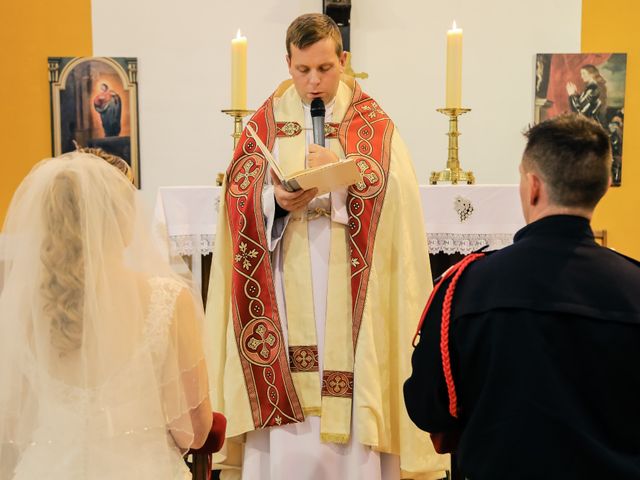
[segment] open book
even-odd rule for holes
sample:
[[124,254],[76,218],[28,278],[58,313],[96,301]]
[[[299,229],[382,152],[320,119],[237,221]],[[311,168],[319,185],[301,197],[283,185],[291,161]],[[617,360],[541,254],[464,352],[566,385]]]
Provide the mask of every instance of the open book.
[[318,188],[318,196],[341,187],[346,187],[362,181],[362,176],[360,171],[353,159],[349,159],[316,167],[303,170],[287,176],[282,172],[277,161],[263,143],[250,125],[248,123],[246,128],[255,141],[259,149],[282,184],[287,191],[294,191],[302,189],[307,190],[313,188]]

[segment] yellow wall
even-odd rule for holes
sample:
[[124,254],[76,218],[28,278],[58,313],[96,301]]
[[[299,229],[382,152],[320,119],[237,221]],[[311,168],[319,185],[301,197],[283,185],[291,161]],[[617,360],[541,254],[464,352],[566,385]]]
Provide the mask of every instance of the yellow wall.
[[583,0],[582,11],[582,39],[581,48],[583,52],[627,52],[627,69],[622,170],[622,187],[611,188],[598,207],[592,223],[595,229],[606,229],[609,237],[608,245],[620,252],[640,260],[640,88],[640,31],[637,24],[640,17],[640,2],[636,0]]
[[4,218],[12,195],[19,183],[38,160],[51,156],[50,124],[47,56],[83,56],[92,54],[91,0],[22,0],[18,1],[0,0],[0,225]]

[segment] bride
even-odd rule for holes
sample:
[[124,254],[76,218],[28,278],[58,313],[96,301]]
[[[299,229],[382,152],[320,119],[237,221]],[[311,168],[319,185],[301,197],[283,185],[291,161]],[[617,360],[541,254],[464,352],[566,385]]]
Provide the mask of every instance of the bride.
[[155,250],[138,202],[138,193],[123,174],[103,160],[87,153],[75,153],[39,162],[16,190],[4,226],[0,258],[5,261],[0,281],[0,480],[66,479],[181,479],[190,477],[181,455],[188,449],[202,446],[212,425],[205,361],[201,341],[202,307],[195,294]]

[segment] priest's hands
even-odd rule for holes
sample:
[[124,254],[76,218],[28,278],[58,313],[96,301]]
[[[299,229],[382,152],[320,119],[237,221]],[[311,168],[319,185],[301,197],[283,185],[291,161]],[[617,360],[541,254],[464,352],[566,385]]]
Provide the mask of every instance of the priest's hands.
[[[271,174],[274,186],[274,193],[277,204],[286,211],[291,212],[305,208],[318,193],[318,189],[300,190],[293,192],[288,192],[282,185],[280,181],[272,170]],[[309,168],[317,167],[339,161],[338,156],[329,149],[315,144],[310,144],[307,160]]]
[[317,194],[318,190],[315,188],[308,190],[300,190],[292,192],[288,192],[282,185],[280,181],[273,171],[271,171],[274,187],[274,193],[277,204],[283,209],[289,212],[292,212],[306,207],[309,203]]
[[309,168],[312,168],[340,161],[337,155],[329,149],[316,144],[310,144],[309,147],[308,164]]

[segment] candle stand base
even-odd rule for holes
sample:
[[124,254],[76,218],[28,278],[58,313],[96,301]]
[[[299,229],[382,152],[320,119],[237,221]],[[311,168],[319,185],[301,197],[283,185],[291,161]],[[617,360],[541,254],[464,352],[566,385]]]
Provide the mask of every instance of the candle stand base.
[[474,174],[470,171],[465,171],[461,168],[459,158],[458,138],[461,134],[458,129],[458,116],[472,110],[465,108],[442,108],[436,110],[446,115],[449,117],[449,131],[447,134],[449,138],[448,145],[448,158],[446,168],[439,172],[432,172],[429,181],[430,184],[447,183],[455,184],[460,183],[475,184],[475,179]]
[[234,126],[233,133],[230,135],[234,138],[233,145],[234,152],[243,130],[243,118],[255,112],[255,110],[227,109],[229,110],[222,110],[222,112],[234,118]]
[[432,172],[429,181],[430,184],[447,183],[456,184],[458,183],[475,184],[475,177],[472,171],[465,171],[461,169],[453,170],[447,168],[438,172]]

